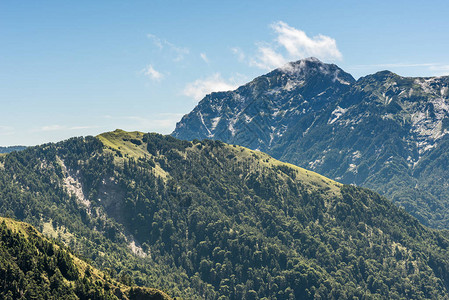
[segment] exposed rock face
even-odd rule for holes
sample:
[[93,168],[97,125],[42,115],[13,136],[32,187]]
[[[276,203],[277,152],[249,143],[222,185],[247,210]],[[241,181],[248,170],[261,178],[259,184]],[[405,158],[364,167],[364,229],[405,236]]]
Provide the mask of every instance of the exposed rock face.
[[404,207],[426,224],[436,227],[449,228],[449,161],[447,153],[449,149],[449,77],[415,78],[402,77],[386,70],[356,80],[335,65],[325,64],[314,58],[310,58],[289,64],[257,78],[234,91],[215,93],[206,96],[192,112],[182,118],[172,135],[182,139],[215,139],[264,151],[277,158],[315,171],[342,182],[366,186],[386,195],[399,205]]
[[246,140],[246,146],[263,151],[268,150],[282,138],[283,134],[296,124],[304,115],[311,111],[319,111],[325,107],[329,101],[336,101],[342,93],[348,91],[349,85],[355,81],[353,77],[334,65],[323,64],[316,59],[311,58],[286,65],[254,80],[234,91],[215,93],[206,96],[191,113],[183,117],[182,121],[178,123],[173,135],[185,139],[206,138],[226,140],[232,142],[239,143]]

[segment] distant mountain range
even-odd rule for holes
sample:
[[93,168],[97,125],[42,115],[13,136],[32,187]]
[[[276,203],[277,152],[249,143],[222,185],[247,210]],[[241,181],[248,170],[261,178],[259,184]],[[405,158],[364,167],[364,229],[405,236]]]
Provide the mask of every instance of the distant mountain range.
[[20,151],[25,149],[27,147],[25,146],[9,146],[5,147],[0,147],[0,154],[3,153],[9,153],[15,151]]
[[388,197],[427,225],[437,228],[449,229],[449,77],[410,78],[384,71],[355,80],[352,76],[333,64],[325,64],[313,57],[292,63],[259,77],[233,91],[213,93],[201,100],[194,110],[182,118],[172,135],[181,139],[212,139],[240,145],[265,152],[278,159],[312,170],[343,183],[358,185],[371,188]]
[[[46,287],[61,287],[61,293],[117,293],[117,279],[129,286],[133,283],[160,288],[170,295],[187,299],[366,299],[444,299],[449,297],[449,232],[429,229],[390,201],[369,190],[339,183],[310,171],[276,160],[261,152],[216,141],[182,141],[170,136],[117,130],[94,137],[74,138],[58,143],[51,143],[0,156],[0,213],[31,223],[40,231],[70,247],[73,251],[91,260],[93,265],[106,271],[87,272],[66,250],[52,255],[50,248],[61,249],[42,239],[32,228],[5,219],[6,225],[0,225],[0,262],[11,267],[18,276],[5,283],[4,276],[0,276],[0,283],[13,288],[12,299],[17,298],[16,278],[22,279],[23,292],[53,292]],[[152,290],[126,289],[133,294]],[[109,299],[90,296],[80,299]],[[7,229],[18,228],[19,234]],[[2,267],[0,273],[10,269]]]

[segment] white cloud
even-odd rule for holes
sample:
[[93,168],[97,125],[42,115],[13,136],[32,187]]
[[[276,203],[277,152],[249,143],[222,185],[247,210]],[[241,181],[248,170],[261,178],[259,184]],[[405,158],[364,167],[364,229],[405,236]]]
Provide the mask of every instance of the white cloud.
[[185,56],[185,55],[189,54],[189,50],[186,48],[178,48],[174,49],[174,51],[176,54],[176,55],[173,59],[174,62],[178,62],[183,60]]
[[196,100],[201,100],[206,94],[210,94],[211,92],[224,91],[232,90],[238,87],[238,85],[235,81],[234,83],[232,77],[229,81],[222,78],[220,73],[216,73],[211,76],[207,78],[203,79],[199,79],[193,82],[187,84],[184,90],[183,89],[183,94]]
[[190,52],[188,48],[184,47],[180,47],[175,45],[172,43],[153,34],[147,34],[147,36],[153,43],[153,44],[161,50],[167,50],[168,55],[170,56],[173,61],[178,62],[183,60],[186,55]]
[[291,57],[303,58],[313,56],[325,60],[342,60],[342,55],[337,47],[335,39],[320,34],[311,38],[307,36],[305,32],[290,26],[285,23],[280,21],[271,25],[271,26],[277,34],[277,42],[286,49],[290,56]]
[[270,70],[284,65],[288,62],[286,58],[281,54],[277,52],[269,46],[264,46],[260,45],[258,48],[257,53],[255,58],[251,58],[249,62],[251,66],[255,66],[262,69],[266,69]]
[[204,62],[209,63],[209,60],[206,54],[204,53],[200,53],[200,57],[202,58]]
[[435,64],[431,66],[430,65],[430,70],[438,73],[435,74],[438,76],[444,76],[449,75],[449,65],[439,64]]
[[142,71],[144,75],[145,75],[151,79],[155,81],[160,81],[164,76],[163,74],[154,69],[152,65],[149,65]]
[[73,130],[78,130],[91,129],[98,128],[101,126],[71,126],[73,127],[69,127],[68,129]]
[[[337,46],[335,39],[321,34],[313,37],[310,37],[303,31],[290,26],[287,23],[279,21],[270,25],[277,37],[270,43],[258,43],[256,53],[251,57],[246,60],[249,65],[268,70],[283,66],[288,62],[310,57],[315,57],[322,60],[329,61],[342,60],[342,55]],[[232,48],[231,51],[238,57],[239,61],[244,61],[246,57],[242,51],[238,48]]]
[[151,40],[152,40],[155,45],[160,49],[163,49],[164,45],[163,47],[164,41],[165,43],[167,42],[160,39],[160,38],[152,34],[147,34],[147,37]]
[[233,47],[232,49],[231,47],[231,52],[235,55],[237,56],[238,60],[242,62],[243,60],[244,62],[246,55],[245,57],[245,53],[238,47]]
[[49,125],[41,127],[39,131],[52,131],[65,130],[66,128],[65,126],[57,125]]

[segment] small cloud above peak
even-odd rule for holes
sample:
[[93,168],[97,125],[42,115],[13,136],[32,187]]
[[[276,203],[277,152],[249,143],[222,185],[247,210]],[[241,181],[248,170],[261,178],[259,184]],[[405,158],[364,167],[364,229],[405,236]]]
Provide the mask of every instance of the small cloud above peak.
[[287,59],[281,54],[276,51],[276,50],[269,46],[259,46],[257,52],[256,57],[250,60],[250,65],[258,67],[262,69],[270,70],[283,65],[287,64]]
[[161,81],[159,80],[163,79],[164,75],[160,72],[154,69],[152,65],[147,65],[147,67],[142,71],[144,75],[151,79],[152,80],[157,81]]
[[303,65],[307,64],[322,65],[327,64],[314,57],[308,57],[298,60],[289,62],[285,65]]
[[322,63],[321,62],[318,58],[314,57],[308,57],[303,59],[305,61],[318,62]]
[[326,60],[342,60],[342,53],[338,50],[335,39],[321,34],[313,37],[310,37],[303,31],[290,26],[284,22],[280,21],[271,25],[272,28],[278,35],[276,39],[279,45],[283,46],[291,57],[303,58],[310,57],[317,57]]
[[147,34],[147,38],[151,40],[156,47],[160,50],[166,52],[166,53],[174,62],[178,62],[183,60],[185,56],[189,54],[190,52],[189,48],[184,47],[180,47],[168,41],[153,34]]
[[[332,61],[341,60],[343,56],[337,47],[336,40],[330,37],[320,34],[316,36],[310,37],[303,31],[299,29],[290,26],[284,22],[280,21],[269,25],[276,35],[276,38],[270,43],[256,43],[257,47],[256,54],[247,60],[248,64],[259,68],[269,70],[280,67],[286,64],[290,61],[296,61],[302,59],[310,61],[320,62],[320,60]],[[238,57],[242,61],[245,57],[240,54],[239,48],[233,48],[232,50]]]
[[203,79],[199,79],[187,84],[183,91],[184,95],[192,98],[197,101],[201,100],[205,96],[213,92],[235,90],[239,85],[231,79],[227,80],[223,79],[220,73],[216,73],[211,76]]

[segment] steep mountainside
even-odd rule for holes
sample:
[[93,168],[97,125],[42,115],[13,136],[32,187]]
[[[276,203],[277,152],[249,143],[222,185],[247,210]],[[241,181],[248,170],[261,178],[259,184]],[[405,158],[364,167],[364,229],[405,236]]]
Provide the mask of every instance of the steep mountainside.
[[406,78],[387,71],[380,72],[355,80],[336,66],[325,64],[315,59],[306,59],[288,65],[258,78],[234,91],[210,94],[203,99],[194,110],[178,123],[173,136],[187,140],[208,138],[241,145],[266,152],[274,157],[312,170],[339,181],[369,187],[387,196],[418,218],[422,223],[439,228],[449,228],[449,94],[449,77],[419,78]]
[[34,147],[0,157],[0,212],[28,221],[47,234],[52,235],[92,260],[96,266],[107,267],[125,282],[135,277],[135,283],[161,287],[172,295],[190,299],[271,299],[354,298],[447,298],[449,285],[449,239],[447,233],[429,229],[391,202],[368,190],[340,184],[310,171],[277,161],[265,154],[216,141],[189,142],[155,134],[129,133],[118,130],[97,137],[75,138],[63,142]]
[[116,281],[109,276],[74,256],[68,249],[46,238],[39,233],[30,225],[7,218],[0,218],[0,297],[7,300],[20,299],[123,299],[158,300],[171,299],[166,295],[158,290],[135,287],[130,287]]
[[183,117],[182,121],[178,123],[173,136],[187,140],[208,138],[234,142],[246,141],[245,146],[265,152],[278,143],[287,130],[295,126],[300,116],[312,111],[319,111],[327,107],[330,102],[336,102],[342,94],[348,91],[350,84],[355,82],[354,78],[336,66],[324,64],[312,58],[289,64],[284,69],[278,69],[258,78],[234,91],[214,93],[206,96],[191,113]]

